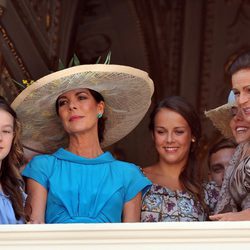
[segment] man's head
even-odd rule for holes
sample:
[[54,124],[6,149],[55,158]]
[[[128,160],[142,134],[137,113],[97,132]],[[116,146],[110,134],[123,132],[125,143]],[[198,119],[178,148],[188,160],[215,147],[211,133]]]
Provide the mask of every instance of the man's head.
[[209,170],[211,175],[211,179],[216,182],[217,186],[221,186],[223,181],[224,175],[224,173],[229,164],[229,162],[234,152],[237,145],[233,140],[229,139],[222,139],[219,141],[210,148],[208,155],[208,160]]

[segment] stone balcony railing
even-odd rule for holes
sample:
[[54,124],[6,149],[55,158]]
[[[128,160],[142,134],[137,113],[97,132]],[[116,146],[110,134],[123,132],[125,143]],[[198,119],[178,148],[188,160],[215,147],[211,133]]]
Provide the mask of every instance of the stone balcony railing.
[[161,249],[178,250],[182,249],[185,250],[233,250],[250,249],[250,222],[173,222],[169,223],[133,223],[101,224],[83,224],[23,225],[0,225],[0,249],[9,250],[9,249],[38,250],[42,249],[65,250],[87,249],[116,250],[150,249],[155,250]]

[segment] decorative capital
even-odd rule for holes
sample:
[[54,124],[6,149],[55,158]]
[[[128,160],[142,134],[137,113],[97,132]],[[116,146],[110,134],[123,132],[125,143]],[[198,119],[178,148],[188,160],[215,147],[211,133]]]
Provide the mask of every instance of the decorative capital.
[[6,0],[0,0],[0,16],[2,16],[4,12],[4,11],[6,8],[7,3]]

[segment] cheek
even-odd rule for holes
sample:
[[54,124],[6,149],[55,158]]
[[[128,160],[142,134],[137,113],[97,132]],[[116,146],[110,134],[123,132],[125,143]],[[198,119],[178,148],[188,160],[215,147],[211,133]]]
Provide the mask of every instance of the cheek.
[[219,185],[221,185],[223,177],[222,174],[218,173],[212,173],[211,176],[212,174],[212,179]]
[[250,124],[250,116],[248,115],[245,116],[244,114],[244,120],[248,123]]
[[5,144],[6,148],[6,152],[7,150],[6,154],[8,154],[10,151],[12,145],[13,139],[13,135],[12,137],[6,138]]
[[218,178],[218,174],[214,172],[212,172],[211,175],[213,179],[217,180]]
[[[229,124],[229,125],[232,131],[234,129],[235,125],[234,121],[232,120],[231,120]],[[231,118],[233,119],[235,118]]]
[[164,136],[160,136],[159,134],[154,134],[153,139],[156,146],[162,144],[164,141]]
[[191,147],[191,139],[192,139],[190,135],[186,135],[181,138],[180,139],[180,140],[184,146],[189,147],[187,148]]
[[184,138],[186,139],[181,139],[183,140],[179,143],[182,145],[182,153],[188,157],[189,154],[192,149],[191,138]]
[[65,123],[67,114],[66,113],[63,109],[59,109],[58,114],[59,119],[60,119],[63,124]]

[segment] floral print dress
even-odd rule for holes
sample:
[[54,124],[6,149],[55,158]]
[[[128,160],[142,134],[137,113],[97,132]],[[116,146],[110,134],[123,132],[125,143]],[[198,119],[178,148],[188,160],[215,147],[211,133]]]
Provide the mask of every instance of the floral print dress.
[[[173,191],[165,187],[155,184],[153,184],[146,192],[143,196],[142,204],[141,219],[142,222],[159,222],[182,221],[204,221],[208,219],[208,214],[204,210],[199,202],[197,204],[193,195],[186,191]],[[219,189],[214,182],[210,182],[204,185],[205,199],[205,203],[208,205],[209,211],[212,214],[217,202],[218,197],[219,193]]]

